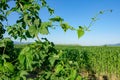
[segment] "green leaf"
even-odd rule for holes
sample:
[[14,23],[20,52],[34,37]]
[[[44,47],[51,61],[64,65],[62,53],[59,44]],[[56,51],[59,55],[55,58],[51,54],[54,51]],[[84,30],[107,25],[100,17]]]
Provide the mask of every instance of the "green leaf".
[[0,80],[9,80],[11,79],[7,76],[3,74],[3,75],[0,76]]
[[54,54],[53,56],[49,57],[50,64],[53,66],[55,62],[55,61],[59,59],[59,55]]
[[76,76],[77,73],[75,69],[71,69],[71,73],[69,77],[70,77],[71,80],[75,80]]
[[101,14],[102,14],[105,12],[103,11],[98,12]]
[[46,80],[50,78],[48,77],[51,77],[51,72],[49,71],[50,72],[45,72],[46,74],[45,78]]
[[0,71],[3,71],[4,68],[3,65],[0,64]]
[[7,20],[6,16],[5,16],[1,14],[0,15],[0,20],[2,21]]
[[17,76],[14,77],[10,80],[26,80],[26,76],[28,73],[28,72],[24,70],[21,70],[17,72]]
[[18,58],[18,59],[21,65],[22,64],[24,66],[25,59],[25,55],[21,54],[20,54]]
[[25,4],[23,7],[24,11],[25,10],[29,9],[32,5],[33,4]]
[[0,41],[0,47],[5,47],[6,45],[5,44],[1,39]]
[[25,33],[28,38],[32,38],[32,37],[27,29],[26,33]]
[[49,60],[50,64],[53,66],[56,59],[52,57],[50,57]]
[[42,4],[42,6],[46,6],[46,4],[47,4],[45,0],[40,0]]
[[32,52],[33,53],[30,47],[28,46],[26,47],[21,51],[19,57],[18,55],[18,59],[21,65],[24,66],[25,69],[29,69],[32,70],[33,58]]
[[3,54],[2,57],[2,59],[9,59],[10,58],[7,54]]
[[83,80],[81,76],[77,76],[76,80]]
[[41,22],[39,18],[38,20],[37,17],[34,21],[34,25],[38,27],[40,27]]
[[60,25],[65,32],[69,29],[71,29],[71,26],[67,23],[61,23]]
[[60,64],[58,64],[55,69],[55,73],[59,73],[63,68],[64,67]]
[[18,8],[17,7],[13,7],[12,9],[7,11],[6,13],[6,17],[7,16],[11,13],[18,10]]
[[0,47],[6,47],[8,42],[11,42],[11,39],[9,38],[5,38],[1,40],[0,41]]
[[34,26],[30,26],[28,30],[31,36],[37,36],[39,32],[38,33],[38,29]]
[[78,38],[82,37],[84,35],[84,31],[83,27],[79,26],[79,29],[77,30]]
[[6,16],[8,16],[12,11],[11,12],[10,10],[6,12]]
[[24,14],[24,22],[27,22],[28,18],[28,14]]
[[10,70],[10,72],[14,72],[14,68],[13,64],[12,64],[9,62],[5,62],[4,65],[5,72],[9,72]]
[[20,71],[20,75],[21,77],[28,74],[27,71],[22,71],[24,70]]
[[28,69],[32,70],[33,57],[33,55],[31,54],[27,54],[26,57],[26,62],[25,60],[26,64],[26,69]]
[[54,10],[52,8],[48,7],[48,10],[51,15],[54,14]]
[[40,33],[44,35],[50,34],[49,33],[48,28],[40,28]]
[[90,18],[93,20],[91,21],[96,21],[97,20],[96,17],[94,18]]
[[62,17],[57,16],[53,18],[48,19],[51,21],[56,22],[61,22],[65,20],[61,18]]
[[39,32],[44,35],[47,35],[49,32],[48,27],[51,27],[52,25],[52,23],[50,22],[42,22],[40,29],[39,27]]

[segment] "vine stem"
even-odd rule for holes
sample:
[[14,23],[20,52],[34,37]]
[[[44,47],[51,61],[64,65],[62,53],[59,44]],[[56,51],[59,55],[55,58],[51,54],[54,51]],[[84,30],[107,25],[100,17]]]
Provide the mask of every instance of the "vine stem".
[[[2,56],[3,54],[4,56],[6,48],[7,44],[7,42],[4,48]],[[6,62],[5,58],[3,58],[4,62]]]
[[19,59],[16,59],[11,62],[12,63],[18,60]]
[[92,20],[88,26],[88,28],[89,30],[91,26],[96,22],[97,18],[100,14],[101,13],[97,13],[93,18],[96,20]]
[[99,15],[104,14],[104,13],[110,11],[108,12],[112,12],[112,10],[105,10],[101,11],[98,13],[93,17],[95,20],[92,20],[88,26],[88,29],[96,22]]
[[36,36],[39,41],[41,41],[38,35]]
[[[6,47],[5,45],[3,52],[3,55],[5,53]],[[7,46],[7,43],[6,44]]]

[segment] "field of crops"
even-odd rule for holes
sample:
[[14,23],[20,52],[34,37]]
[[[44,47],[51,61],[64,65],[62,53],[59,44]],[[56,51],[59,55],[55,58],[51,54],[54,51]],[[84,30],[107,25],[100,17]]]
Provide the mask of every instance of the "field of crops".
[[108,47],[104,46],[94,47],[90,46],[92,47],[88,47],[74,46],[69,46],[71,45],[66,46],[62,45],[55,46],[57,47],[55,48],[60,49],[65,50],[67,55],[66,54],[65,58],[68,58],[72,60],[76,60],[79,64],[80,68],[80,73],[82,73],[81,76],[82,74],[84,78],[84,76],[89,76],[89,73],[91,73],[91,76],[95,78],[96,77],[100,79],[98,80],[102,80],[102,78],[106,80],[108,78],[110,80],[120,80],[120,47]]
[[[116,47],[102,46],[85,46],[69,45],[57,45],[54,47],[58,50],[62,50],[64,53],[62,58],[66,60],[66,59],[70,61],[76,61],[78,64],[80,69],[79,70],[80,75],[83,77],[84,77],[84,79],[88,80],[89,77],[92,80],[120,80],[120,47]],[[15,46],[17,50],[21,49],[26,45],[17,45]]]

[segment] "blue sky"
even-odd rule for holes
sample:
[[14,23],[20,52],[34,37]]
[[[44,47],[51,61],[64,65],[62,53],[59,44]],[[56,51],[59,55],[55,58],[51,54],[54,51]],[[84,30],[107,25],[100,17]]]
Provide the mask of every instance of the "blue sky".
[[[50,34],[46,36],[39,35],[41,36],[39,37],[47,37],[48,39],[49,40],[57,44],[70,44],[87,45],[98,45],[109,44],[120,43],[120,21],[119,23],[120,15],[120,0],[47,0],[47,2],[55,11],[55,15],[61,16],[67,22],[72,26],[76,28],[81,25],[82,26],[86,25],[87,26],[88,26],[90,22],[92,17],[97,13],[102,10],[108,10],[112,9],[113,11],[112,13],[108,12],[107,12],[102,15],[101,14],[98,18],[100,19],[89,29],[91,30],[90,32],[86,32],[84,36],[79,39],[78,40],[77,34],[75,31],[71,31],[69,30],[65,33],[60,27],[56,27],[56,29],[54,30],[50,29]],[[47,11],[48,10],[42,9],[40,13],[40,16],[44,22],[45,21],[48,20],[48,19],[50,16]],[[14,15],[16,14],[12,14],[9,16],[10,22],[9,20],[9,24],[13,24],[15,19],[18,17]],[[34,41],[35,40],[29,39],[28,42]]]

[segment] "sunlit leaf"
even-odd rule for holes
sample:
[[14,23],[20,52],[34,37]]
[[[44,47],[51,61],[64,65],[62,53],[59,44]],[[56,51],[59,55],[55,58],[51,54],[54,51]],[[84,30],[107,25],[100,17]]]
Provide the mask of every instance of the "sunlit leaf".
[[38,20],[37,17],[34,21],[34,25],[37,25],[35,26],[40,27],[41,22],[39,18]]
[[53,56],[49,57],[50,65],[51,63],[52,67],[57,59],[58,61],[59,55],[54,54]]
[[21,65],[24,66],[25,69],[29,69],[32,70],[32,65],[33,57],[30,47],[25,47],[21,52],[19,56],[18,55],[18,59]]
[[56,22],[61,22],[65,20],[61,18],[62,17],[57,16],[53,18],[48,19],[51,21]]
[[7,59],[11,58],[6,54],[3,54],[2,57],[4,60],[6,58]]
[[61,23],[60,25],[65,32],[69,29],[71,29],[71,26],[67,23]]
[[81,76],[77,76],[76,80],[82,80],[82,77]]
[[78,38],[82,37],[84,34],[84,29],[80,26],[78,30],[77,29]]
[[8,71],[13,72],[14,71],[14,67],[13,64],[9,63],[10,62],[5,62],[4,64],[4,68],[6,72],[10,72]]
[[77,73],[75,69],[71,69],[71,73],[69,77],[70,77],[71,80],[74,80],[76,77],[76,73]]
[[55,69],[55,72],[58,73],[63,69],[63,66],[60,64],[58,64]]
[[48,27],[51,27],[52,25],[52,23],[50,22],[42,22],[41,27],[40,26],[39,31],[40,33],[45,35],[49,33]]
[[35,36],[38,35],[38,29],[34,26],[30,26],[28,32],[29,30],[29,32],[31,36]]
[[20,75],[21,77],[27,75],[29,73],[26,71],[20,71]]
[[6,12],[6,16],[7,16],[11,13],[18,10],[18,8],[17,7],[13,7],[13,8],[9,10]]

